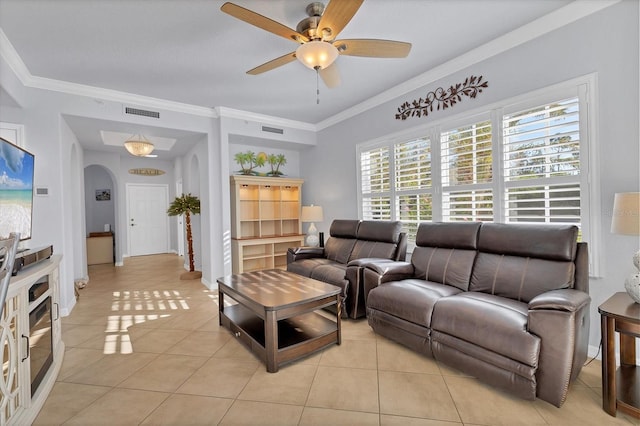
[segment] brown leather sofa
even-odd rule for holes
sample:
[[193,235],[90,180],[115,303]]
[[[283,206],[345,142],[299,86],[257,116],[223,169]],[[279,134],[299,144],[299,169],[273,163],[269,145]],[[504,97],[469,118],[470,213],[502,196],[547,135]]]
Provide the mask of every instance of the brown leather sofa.
[[587,356],[589,328],[588,255],[586,243],[577,243],[578,227],[563,225],[526,225],[465,222],[461,223],[421,223],[418,229],[415,248],[409,262],[385,262],[362,265],[365,290],[368,322],[375,332],[516,396],[527,399],[539,398],[559,407],[565,400],[570,382],[577,377]]
[[330,235],[324,247],[305,247],[289,248],[287,255],[287,270],[308,277],[332,284],[341,287],[343,291],[343,317],[355,318],[364,317],[366,313],[364,300],[361,264],[383,259],[401,261],[405,260],[407,244],[407,235],[401,232],[401,222],[393,221],[333,220],[330,229]]

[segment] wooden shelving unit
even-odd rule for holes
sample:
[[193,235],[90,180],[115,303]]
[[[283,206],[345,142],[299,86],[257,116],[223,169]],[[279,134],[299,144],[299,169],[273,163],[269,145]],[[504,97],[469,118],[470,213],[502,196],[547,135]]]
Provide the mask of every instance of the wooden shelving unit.
[[232,256],[233,273],[239,273],[258,270],[275,268],[286,269],[286,253],[288,248],[303,245],[305,236],[301,233],[301,223],[300,219],[302,179],[237,175],[231,176]]

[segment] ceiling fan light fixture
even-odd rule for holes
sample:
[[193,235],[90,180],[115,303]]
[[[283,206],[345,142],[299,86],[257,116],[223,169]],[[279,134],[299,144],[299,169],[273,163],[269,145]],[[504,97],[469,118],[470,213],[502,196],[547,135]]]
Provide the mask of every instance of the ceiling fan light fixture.
[[310,69],[324,69],[331,65],[335,61],[339,54],[338,49],[330,43],[321,41],[314,40],[303,44],[298,47],[296,51],[296,56],[300,62]]
[[124,146],[129,153],[135,156],[143,157],[148,155],[152,153],[154,149],[154,145],[150,142],[142,135],[136,135],[124,142]]

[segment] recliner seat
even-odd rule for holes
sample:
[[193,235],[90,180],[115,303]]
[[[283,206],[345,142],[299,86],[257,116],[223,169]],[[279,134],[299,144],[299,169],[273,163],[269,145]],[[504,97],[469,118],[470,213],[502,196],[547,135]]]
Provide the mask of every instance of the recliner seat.
[[386,260],[404,260],[406,253],[406,234],[401,231],[401,221],[392,221],[333,220],[330,229],[330,236],[326,242],[325,247],[305,247],[289,248],[287,255],[287,271],[332,284],[342,288],[343,307],[343,316],[353,318],[362,318],[366,315],[361,263]]
[[558,406],[564,402],[569,383],[576,378],[586,358],[589,327],[588,263],[586,243],[576,243],[578,229],[574,226],[556,225],[512,225],[488,223],[424,223],[419,226],[411,262],[389,262],[364,264],[364,286],[369,290],[366,303],[368,321],[374,331],[510,393],[526,399],[539,398]]

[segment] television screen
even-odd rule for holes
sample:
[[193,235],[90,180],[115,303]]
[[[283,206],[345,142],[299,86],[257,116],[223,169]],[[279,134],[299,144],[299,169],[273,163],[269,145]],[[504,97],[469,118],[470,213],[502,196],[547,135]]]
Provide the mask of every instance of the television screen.
[[0,238],[7,238],[11,232],[19,232],[21,240],[31,239],[33,192],[34,155],[0,137]]

